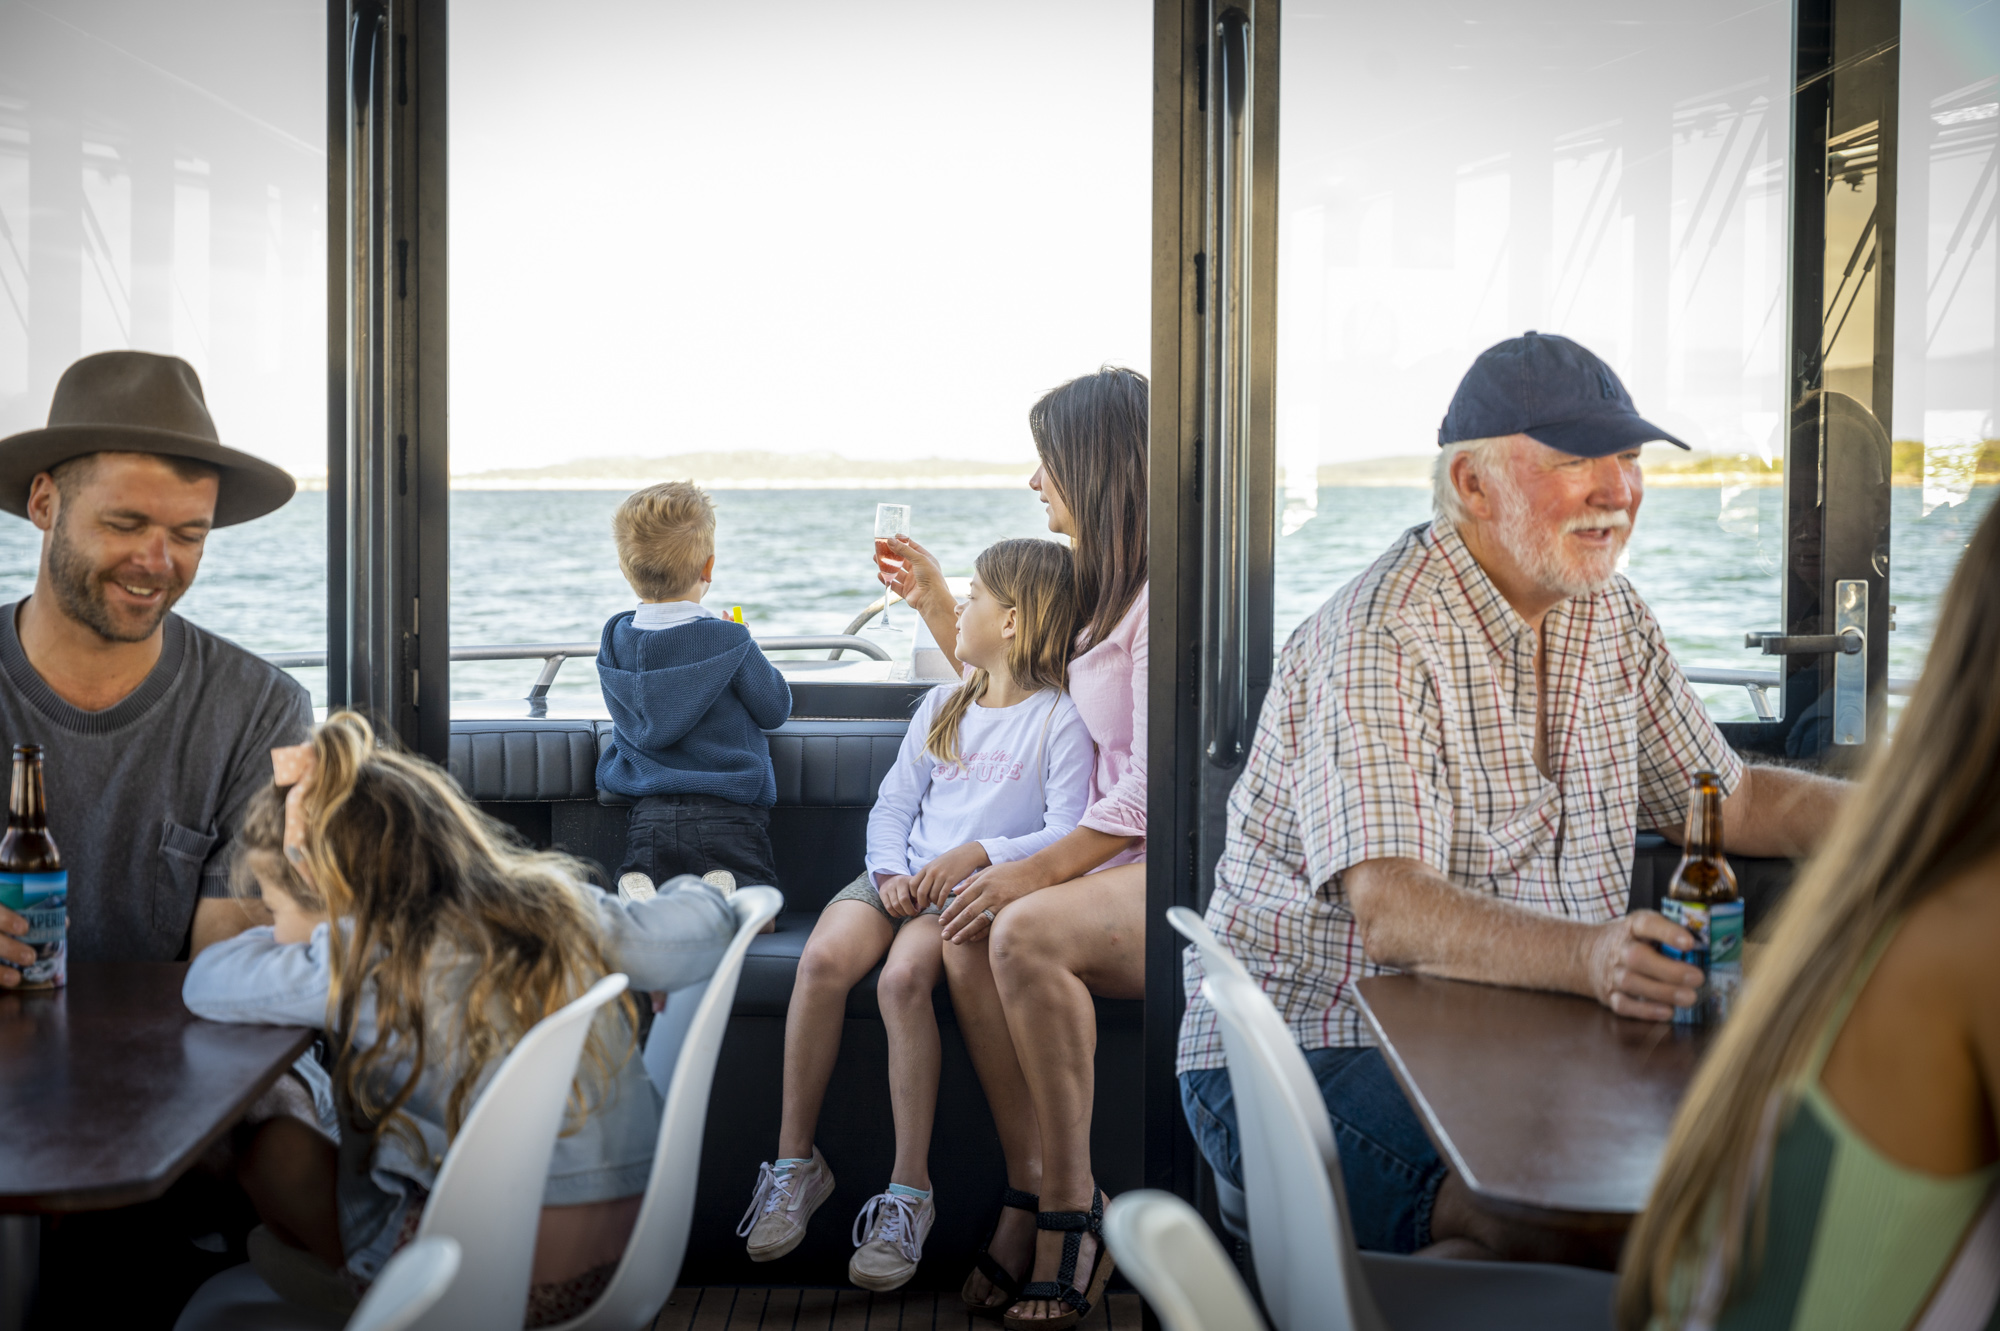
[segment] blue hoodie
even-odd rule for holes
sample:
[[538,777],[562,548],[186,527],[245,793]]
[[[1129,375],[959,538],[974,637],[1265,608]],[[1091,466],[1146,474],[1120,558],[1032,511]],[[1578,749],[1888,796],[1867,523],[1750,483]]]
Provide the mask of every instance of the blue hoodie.
[[597,762],[598,788],[629,798],[669,794],[704,794],[757,808],[775,804],[775,776],[764,731],[781,725],[790,717],[791,693],[783,677],[755,644],[745,626],[709,617],[662,629],[637,629],[629,610],[610,619],[603,630],[598,663],[602,692],[615,724],[610,741]]

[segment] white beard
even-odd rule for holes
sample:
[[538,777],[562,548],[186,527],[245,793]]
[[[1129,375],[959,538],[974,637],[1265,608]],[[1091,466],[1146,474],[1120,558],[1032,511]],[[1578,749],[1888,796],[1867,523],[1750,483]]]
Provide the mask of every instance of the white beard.
[[[1586,597],[1606,589],[1616,576],[1631,529],[1630,515],[1622,510],[1601,510],[1554,524],[1538,518],[1502,465],[1491,469],[1486,478],[1501,511],[1495,534],[1502,547],[1539,586],[1567,597]],[[1607,527],[1618,534],[1603,551],[1570,557],[1563,537],[1571,531]]]

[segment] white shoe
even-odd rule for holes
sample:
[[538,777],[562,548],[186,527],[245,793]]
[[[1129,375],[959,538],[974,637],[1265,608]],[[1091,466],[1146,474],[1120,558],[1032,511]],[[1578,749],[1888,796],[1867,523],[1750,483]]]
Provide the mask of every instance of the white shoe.
[[857,1285],[880,1293],[897,1289],[913,1277],[921,1259],[922,1247],[935,1221],[934,1195],[920,1200],[886,1190],[870,1199],[857,1218],[851,1235],[857,1250],[850,1261],[850,1280]]
[[737,886],[736,879],[730,871],[723,869],[713,869],[701,875],[701,881],[715,887],[726,897],[733,894]]
[[815,1146],[811,1159],[801,1165],[778,1167],[768,1162],[761,1164],[757,1188],[736,1233],[747,1238],[746,1253],[753,1262],[771,1261],[790,1253],[803,1240],[810,1217],[833,1192],[835,1178]]
[[618,881],[618,895],[621,900],[629,904],[650,900],[656,896],[656,887],[648,875],[638,871],[632,871],[621,876]]

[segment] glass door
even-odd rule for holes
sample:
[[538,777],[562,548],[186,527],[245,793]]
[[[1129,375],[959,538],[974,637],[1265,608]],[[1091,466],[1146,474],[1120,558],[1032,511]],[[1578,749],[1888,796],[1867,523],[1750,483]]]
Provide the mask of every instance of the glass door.
[[1644,415],[1696,446],[1692,455],[1659,443],[1643,450],[1647,490],[1624,570],[1655,612],[1717,718],[1755,720],[1762,701],[1726,676],[1775,664],[1743,647],[1744,630],[1778,625],[1782,599],[1787,187],[1791,20],[1787,7],[1698,2],[1671,6],[1521,0],[1462,11],[1295,0],[1285,6],[1279,206],[1277,442],[1284,487],[1274,570],[1278,641],[1412,525],[1429,522],[1437,427],[1461,375],[1484,348],[1530,329],[1572,337],[1614,366]]

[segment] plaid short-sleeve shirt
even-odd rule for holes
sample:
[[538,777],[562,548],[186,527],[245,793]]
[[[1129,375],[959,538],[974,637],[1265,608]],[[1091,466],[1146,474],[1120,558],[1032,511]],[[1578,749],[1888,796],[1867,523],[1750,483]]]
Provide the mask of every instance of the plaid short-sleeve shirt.
[[[1456,885],[1559,917],[1598,923],[1625,911],[1636,830],[1682,825],[1694,772],[1715,770],[1731,792],[1742,766],[1687,684],[1648,608],[1621,576],[1601,593],[1560,603],[1544,617],[1548,778],[1534,765],[1537,636],[1505,601],[1450,524],[1442,520],[1410,531],[1291,635],[1264,703],[1249,761],[1228,802],[1228,832],[1206,921],[1259,980],[1304,1049],[1372,1044],[1351,990],[1355,980],[1390,972],[1367,958],[1340,879],[1346,868],[1371,859],[1409,858],[1431,866]],[[1189,947],[1184,970],[1190,1005],[1181,1027],[1179,1071],[1224,1066],[1213,1011],[1199,995],[1199,955]]]

